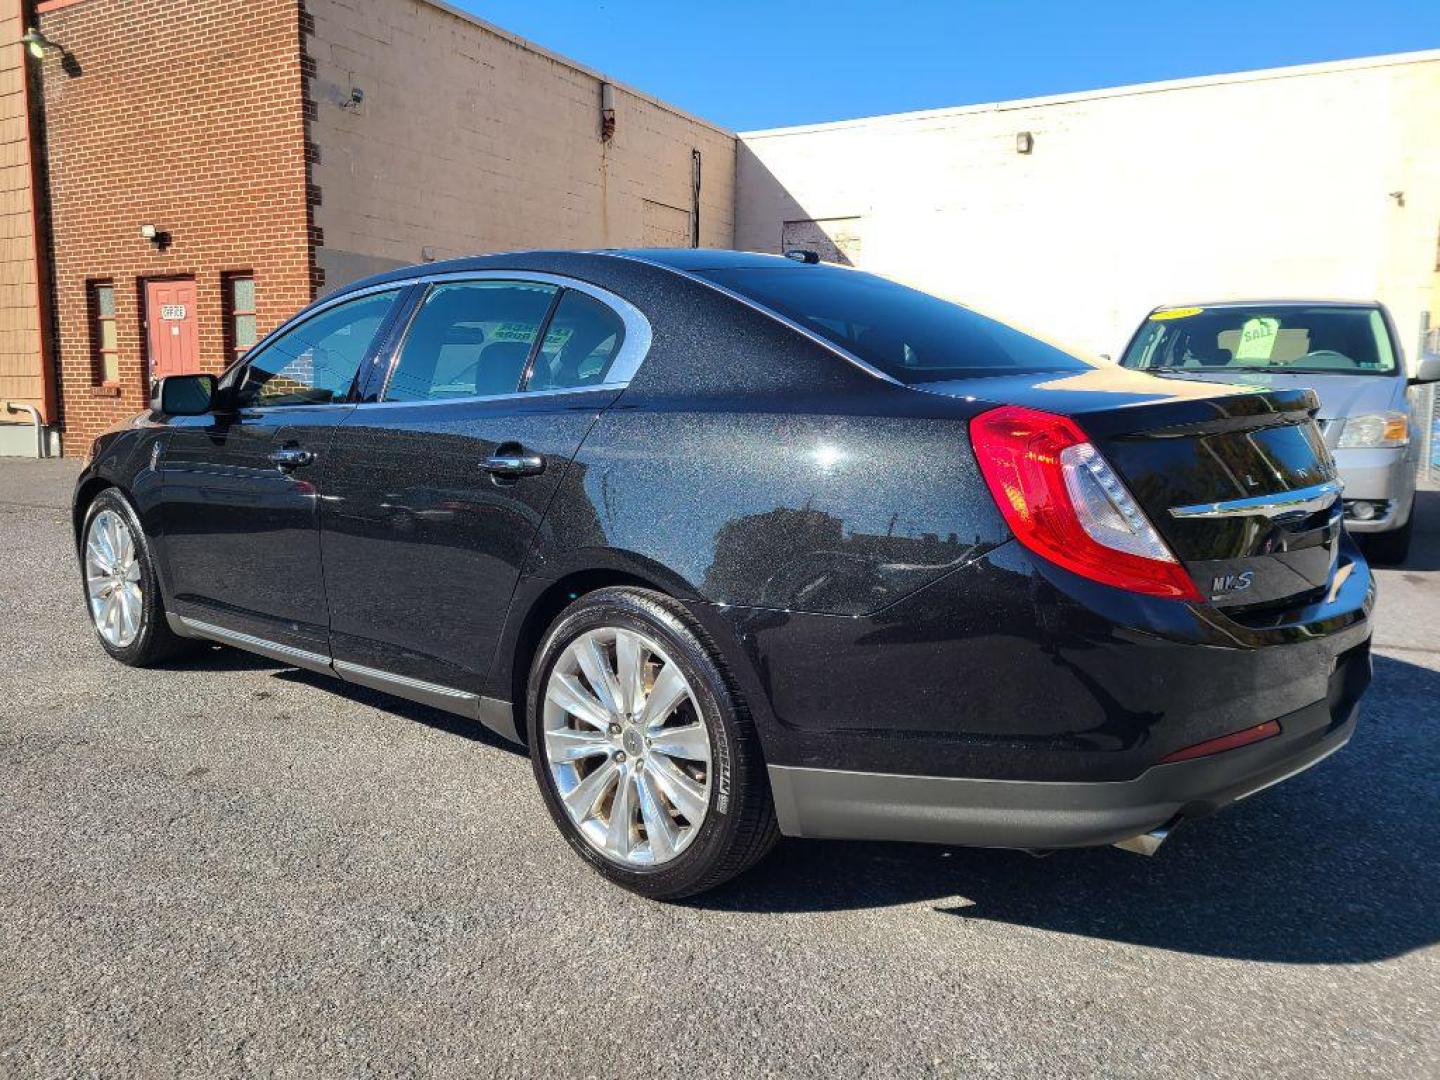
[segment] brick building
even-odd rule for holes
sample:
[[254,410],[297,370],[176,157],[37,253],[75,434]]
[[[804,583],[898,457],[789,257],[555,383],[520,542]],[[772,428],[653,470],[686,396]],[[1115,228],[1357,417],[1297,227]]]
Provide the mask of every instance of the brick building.
[[[93,435],[143,408],[152,375],[219,368],[318,293],[377,270],[470,252],[539,246],[732,245],[735,140],[724,131],[434,0],[39,0],[3,0],[0,24],[0,400],[36,408],[67,454],[83,453]],[[29,413],[0,415],[0,453],[33,453]],[[26,59],[21,40],[27,26],[38,28],[40,59]]]

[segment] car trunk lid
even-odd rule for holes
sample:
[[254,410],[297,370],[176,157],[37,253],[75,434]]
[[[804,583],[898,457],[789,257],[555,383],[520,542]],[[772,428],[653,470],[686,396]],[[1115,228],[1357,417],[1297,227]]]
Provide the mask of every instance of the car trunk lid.
[[1121,369],[1100,368],[1078,374],[1013,375],[925,385],[926,390],[988,402],[1014,404],[1067,416],[1081,427],[1118,474],[1205,598],[1218,606],[1238,609],[1308,601],[1327,587],[1337,559],[1341,529],[1341,507],[1335,467],[1313,419],[1319,402],[1309,389],[1228,386],[1159,378]]

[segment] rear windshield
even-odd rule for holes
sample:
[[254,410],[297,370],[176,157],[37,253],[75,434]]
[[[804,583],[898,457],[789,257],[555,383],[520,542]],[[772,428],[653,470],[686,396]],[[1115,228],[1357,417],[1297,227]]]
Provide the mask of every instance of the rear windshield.
[[1011,371],[1067,371],[1089,369],[1092,364],[976,311],[866,273],[822,265],[701,270],[703,277],[793,321],[902,382],[913,383]]
[[1174,369],[1198,373],[1207,370],[1265,371],[1304,374],[1394,374],[1397,363],[1382,314],[1376,307],[1333,305],[1240,305],[1211,308],[1180,308],[1156,311],[1141,328],[1122,359],[1122,366],[1144,370]]

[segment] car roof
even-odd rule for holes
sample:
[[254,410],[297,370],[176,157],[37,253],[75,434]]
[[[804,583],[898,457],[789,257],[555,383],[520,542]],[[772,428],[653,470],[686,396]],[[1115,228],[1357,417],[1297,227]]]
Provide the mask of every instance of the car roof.
[[1158,305],[1152,311],[1167,311],[1194,307],[1206,309],[1255,306],[1270,307],[1304,306],[1309,307],[1381,307],[1380,303],[1374,300],[1323,298],[1307,299],[1301,298],[1258,298],[1256,299],[1234,299],[1206,302],[1193,302]]
[[779,255],[721,249],[693,248],[643,248],[639,249],[605,249],[594,252],[637,259],[687,271],[753,268],[802,268],[808,264]]
[[473,271],[512,269],[518,271],[536,268],[537,261],[548,262],[551,273],[561,269],[560,264],[573,260],[578,263],[602,256],[641,262],[683,272],[719,269],[755,268],[787,268],[802,269],[809,265],[782,256],[722,249],[688,248],[642,248],[638,249],[531,249],[472,256],[403,266],[345,284],[328,295],[335,296],[382,284],[402,284],[416,278]]
[[[593,285],[637,307],[651,325],[653,337],[650,353],[638,372],[630,393],[666,396],[735,394],[738,386],[771,392],[849,393],[862,378],[865,391],[874,393],[876,377],[845,352],[772,313],[702,279],[692,268],[762,266],[787,275],[841,270],[827,264],[810,264],[777,256],[699,249],[613,249],[609,250],[526,250],[400,267],[334,288],[293,318],[305,319],[321,304],[341,303],[361,293],[485,273],[503,277],[539,275]],[[706,328],[707,351],[697,355],[694,322],[698,318]],[[273,332],[283,333],[293,320]],[[837,354],[849,363],[835,364]]]

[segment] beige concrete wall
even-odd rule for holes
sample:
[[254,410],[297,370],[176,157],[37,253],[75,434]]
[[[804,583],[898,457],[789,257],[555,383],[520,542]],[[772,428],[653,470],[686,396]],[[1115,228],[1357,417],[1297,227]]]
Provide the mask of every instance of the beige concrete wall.
[[[33,203],[32,166],[25,78],[25,51],[18,41],[25,31],[19,0],[0,1],[0,453],[33,454],[35,441],[28,428],[31,422],[28,413],[6,414],[6,403],[33,405],[47,413],[46,375],[42,363],[41,314]],[[26,425],[23,432],[9,425]]]
[[[1095,352],[1118,353],[1139,320],[1154,304],[1248,296],[1377,297],[1391,306],[1409,354],[1414,354],[1421,310],[1440,300],[1436,274],[1440,210],[1440,51],[1429,52],[773,131],[740,134],[736,240],[741,249],[778,251],[788,222],[819,221],[812,229],[844,230],[838,248],[856,252],[856,264],[997,313]],[[1033,133],[1033,152],[1017,153],[1017,134]]]
[[[316,258],[327,273],[326,288],[387,265],[420,262],[427,247],[435,258],[520,248],[688,244],[693,148],[702,151],[701,246],[733,245],[734,136],[635,91],[616,86],[616,133],[608,143],[600,139],[601,76],[505,32],[428,0],[306,0],[315,25],[305,47],[314,63],[312,139],[320,153],[311,175],[321,194],[314,218],[324,237]],[[363,104],[351,104],[352,88],[363,92]]]

